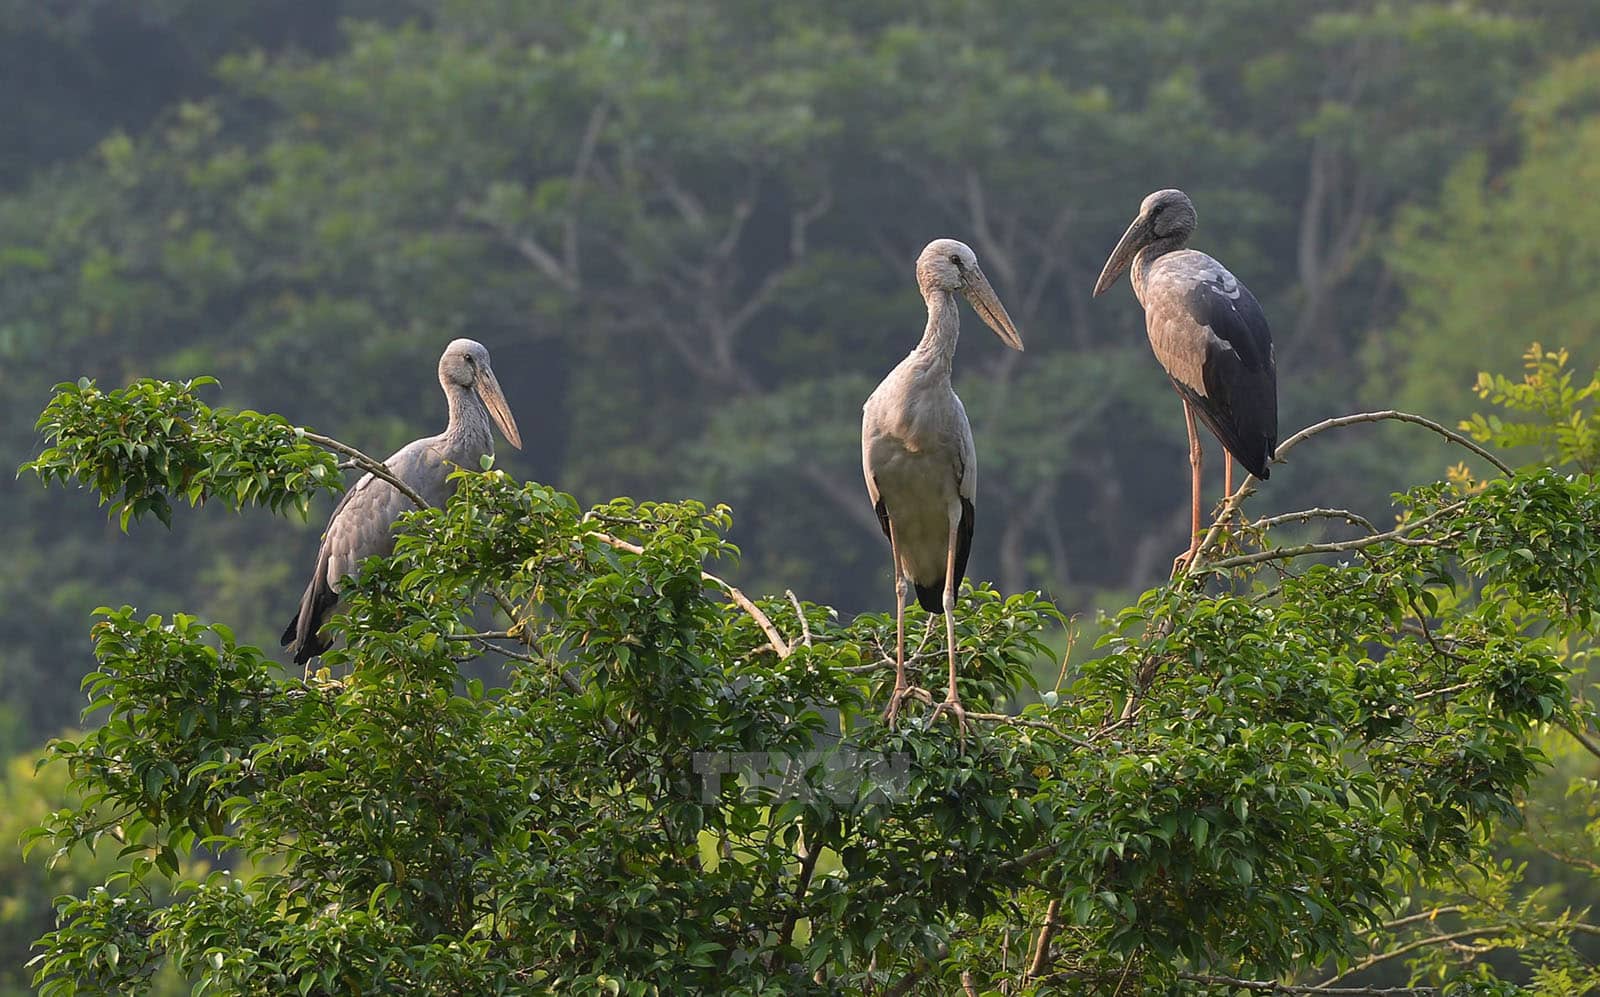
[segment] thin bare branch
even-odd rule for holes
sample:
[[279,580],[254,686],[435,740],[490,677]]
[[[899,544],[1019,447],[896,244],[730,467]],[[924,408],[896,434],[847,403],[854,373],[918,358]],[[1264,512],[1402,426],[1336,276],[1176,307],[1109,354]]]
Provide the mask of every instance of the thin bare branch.
[[812,647],[812,636],[808,621],[802,606],[792,589],[786,589],[785,593],[796,613],[802,632],[802,643],[808,647]]
[[[1330,418],[1306,427],[1278,445],[1274,462],[1282,462],[1284,456],[1300,443],[1324,432],[1352,425],[1385,421],[1398,421],[1421,426],[1472,452],[1509,476],[1513,470],[1500,459],[1467,437],[1426,418],[1397,410],[1381,410]],[[1188,575],[1198,573],[1207,554],[1219,540],[1223,527],[1248,496],[1254,493],[1259,480],[1248,473],[1235,492],[1226,498],[1187,568]]]
[[[702,579],[724,592],[726,596],[753,619],[765,634],[780,659],[787,658],[792,652],[792,647],[782,636],[767,616],[736,587],[719,577],[701,570]],[[644,553],[643,547],[599,531],[592,531],[587,534],[614,548],[639,555]]]
[[1558,722],[1577,742],[1583,748],[1595,757],[1600,758],[1600,743],[1597,743],[1574,723],[1562,720]]
[[1285,984],[1277,981],[1244,979],[1223,975],[1180,972],[1180,978],[1188,981],[1226,986],[1257,993],[1297,995],[1333,995],[1337,997],[1430,997],[1439,993],[1435,987],[1330,987],[1318,984],[1308,985]]
[[1389,921],[1382,924],[1373,932],[1391,932],[1397,929],[1424,921],[1432,921],[1443,915],[1458,913],[1467,909],[1466,905],[1448,905],[1430,909]]
[[1303,991],[1309,994],[1337,994],[1327,989],[1340,981],[1363,971],[1431,946],[1441,946],[1510,930],[1510,925],[1486,925],[1481,928],[1467,928],[1461,931],[1451,931],[1446,935],[1430,935],[1425,938],[1417,938],[1393,949],[1367,957],[1341,973],[1336,973],[1314,986],[1323,987],[1315,991]]
[[1421,426],[1472,452],[1508,476],[1514,471],[1499,458],[1469,438],[1434,421],[1421,416],[1397,410],[1380,410],[1330,418],[1303,429],[1278,446],[1276,456],[1280,459],[1301,442],[1328,430],[1359,424],[1383,421],[1398,421]]
[[1308,523],[1317,518],[1340,519],[1373,533],[1379,532],[1368,519],[1348,510],[1318,507],[1262,518],[1250,523],[1249,527],[1255,529],[1268,529],[1290,522]]
[[1406,534],[1446,513],[1459,510],[1461,503],[1455,503],[1392,530],[1346,541],[1321,543],[1312,543],[1269,549],[1222,559],[1205,564],[1196,570],[1203,572],[1220,571],[1230,568],[1278,560],[1286,560],[1314,554],[1354,552],[1382,543],[1391,542],[1409,546],[1436,546],[1443,541],[1410,539]]
[[417,492],[391,472],[385,464],[350,446],[330,437],[324,436],[301,428],[296,431],[306,439],[320,446],[344,454],[353,460],[356,465],[391,485],[421,510],[431,507]]

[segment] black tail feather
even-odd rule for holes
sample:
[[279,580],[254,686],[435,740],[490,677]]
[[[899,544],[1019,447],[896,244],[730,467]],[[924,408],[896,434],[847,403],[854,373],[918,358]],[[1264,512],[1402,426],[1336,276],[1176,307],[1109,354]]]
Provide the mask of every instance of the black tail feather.
[[[962,516],[958,526],[955,556],[955,583],[958,588],[965,575],[970,555],[975,524],[975,507],[971,499],[961,498]],[[943,580],[930,585],[924,585],[911,579],[919,603],[923,609],[932,614],[943,615]]]
[[281,646],[290,648],[293,663],[304,665],[331,647],[332,641],[321,636],[319,632],[329,611],[337,604],[339,597],[322,579],[322,567],[319,563],[318,576],[311,584],[302,598],[299,610],[283,632],[280,639]]

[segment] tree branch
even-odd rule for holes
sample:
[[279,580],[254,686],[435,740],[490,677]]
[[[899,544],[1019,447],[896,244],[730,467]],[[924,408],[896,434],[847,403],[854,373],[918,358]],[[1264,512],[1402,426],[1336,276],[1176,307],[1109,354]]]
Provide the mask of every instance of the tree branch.
[[297,427],[297,433],[313,443],[346,455],[352,459],[356,465],[391,485],[420,509],[430,508],[429,504],[412,488],[393,474],[385,464],[338,440]]
[[[1277,447],[1274,462],[1282,462],[1284,455],[1306,440],[1327,431],[1352,425],[1390,420],[1419,425],[1472,452],[1508,476],[1514,473],[1507,464],[1472,440],[1429,419],[1397,410],[1381,410],[1330,418],[1302,429]],[[1224,525],[1248,496],[1255,492],[1258,479],[1248,473],[1235,492],[1226,499],[1186,569],[1186,574],[1195,574],[1200,570],[1204,557],[1219,539]]]
[[1576,740],[1578,744],[1595,757],[1600,758],[1600,745],[1588,736],[1575,724],[1569,721],[1562,720],[1557,722]]
[[1208,563],[1195,570],[1207,572],[1276,560],[1285,560],[1313,554],[1351,552],[1390,541],[1412,546],[1434,546],[1437,541],[1409,539],[1405,534],[1447,513],[1458,511],[1465,503],[1457,502],[1415,520],[1404,523],[1392,530],[1346,541],[1321,543],[1311,543],[1287,547],[1274,548],[1231,557]]
[[[782,636],[767,616],[736,587],[717,576],[701,570],[702,580],[723,591],[728,598],[749,615],[763,631],[780,659],[786,659],[792,652],[792,647]],[[644,547],[599,531],[592,531],[587,534],[612,547],[638,555],[644,554]]]
[[1043,923],[1040,929],[1033,958],[1023,977],[1024,984],[1041,976],[1050,963],[1050,944],[1059,922],[1060,898],[1052,898],[1049,902]]
[[1261,518],[1249,524],[1250,529],[1267,529],[1290,522],[1308,523],[1315,518],[1340,519],[1373,533],[1379,532],[1368,519],[1348,510],[1329,508],[1313,508]]

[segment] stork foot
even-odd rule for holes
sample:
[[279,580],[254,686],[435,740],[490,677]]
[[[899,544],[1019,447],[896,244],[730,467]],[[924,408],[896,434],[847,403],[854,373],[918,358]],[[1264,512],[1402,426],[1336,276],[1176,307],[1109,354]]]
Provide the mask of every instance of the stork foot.
[[891,729],[895,728],[899,709],[906,698],[914,698],[931,705],[932,701],[931,694],[926,690],[915,686],[905,685],[897,685],[891,695],[884,717],[885,722]]
[[929,719],[929,727],[933,725],[943,713],[949,712],[956,721],[959,739],[963,744],[968,725],[965,709],[952,689],[946,699],[935,707]]
[[1175,557],[1170,578],[1175,580],[1184,574],[1188,569],[1198,552],[1200,544],[1198,536],[1189,548]]

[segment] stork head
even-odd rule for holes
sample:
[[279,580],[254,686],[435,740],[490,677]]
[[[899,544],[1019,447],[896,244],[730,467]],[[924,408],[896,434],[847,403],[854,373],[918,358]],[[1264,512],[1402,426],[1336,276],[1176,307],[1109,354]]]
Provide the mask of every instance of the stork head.
[[932,241],[923,251],[917,260],[917,279],[924,296],[936,293],[962,293],[984,321],[1006,345],[1021,352],[1024,347],[1019,333],[979,265],[972,249],[958,240],[943,238]]
[[1093,293],[1097,297],[1114,284],[1143,248],[1157,242],[1168,243],[1173,249],[1183,245],[1196,228],[1197,217],[1192,201],[1183,191],[1169,188],[1153,192],[1143,200],[1139,212],[1109,257],[1095,285]]
[[482,344],[470,339],[461,338],[451,341],[441,357],[438,370],[440,381],[448,393],[452,388],[471,390],[479,397],[508,442],[517,449],[521,448],[520,434],[500,386],[490,364],[489,352]]

